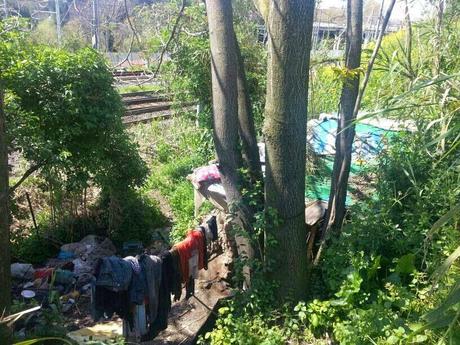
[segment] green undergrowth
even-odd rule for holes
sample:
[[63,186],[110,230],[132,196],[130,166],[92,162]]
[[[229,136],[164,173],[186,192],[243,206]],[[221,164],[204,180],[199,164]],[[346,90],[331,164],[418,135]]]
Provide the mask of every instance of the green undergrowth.
[[[183,238],[186,231],[195,225],[193,187],[190,181],[186,179],[193,169],[208,163],[212,157],[212,139],[210,131],[204,128],[197,127],[189,113],[180,113],[169,122],[154,122],[144,125],[140,125],[130,131],[140,146],[141,152],[150,165],[151,172],[145,187],[145,191],[156,190],[164,197],[172,210],[173,222],[172,230],[170,234],[173,243]],[[203,207],[203,212],[209,211],[209,207]]]
[[64,243],[77,242],[87,235],[97,235],[109,237],[117,247],[121,248],[123,242],[135,240],[140,241],[146,246],[151,243],[154,230],[164,226],[166,222],[166,218],[161,212],[158,202],[150,198],[145,194],[139,191],[127,191],[121,195],[114,195],[110,197],[104,193],[85,211],[78,215],[66,215],[54,218],[51,214],[43,210],[39,213],[37,218],[38,228],[36,229],[25,226],[14,228],[11,233],[12,256],[15,261],[27,262],[34,264],[42,264],[48,259],[54,257],[58,254],[60,245]]
[[[451,288],[460,278],[458,267],[452,268],[444,279],[432,281],[433,273],[460,244],[458,233],[458,223],[448,223],[442,227],[431,237],[426,237],[430,228],[449,208],[460,201],[460,175],[458,169],[458,151],[440,162],[419,149],[431,140],[428,133],[413,134],[399,136],[381,156],[375,169],[377,199],[369,198],[353,205],[350,210],[350,217],[339,237],[330,242],[318,267],[313,269],[309,299],[296,305],[289,303],[281,305],[271,293],[274,289],[263,277],[256,278],[251,291],[238,295],[224,307],[219,310],[219,316],[215,329],[200,340],[204,344],[327,344],[330,337],[342,345],[441,344],[457,344],[460,327],[454,323],[449,339],[442,340],[448,324],[423,329],[427,313],[442,303]],[[452,311],[458,310],[458,302]]]
[[151,91],[158,93],[162,93],[164,91],[164,87],[157,85],[145,84],[141,84],[137,85],[135,84],[133,85],[129,85],[117,87],[117,91],[121,94],[134,92]]

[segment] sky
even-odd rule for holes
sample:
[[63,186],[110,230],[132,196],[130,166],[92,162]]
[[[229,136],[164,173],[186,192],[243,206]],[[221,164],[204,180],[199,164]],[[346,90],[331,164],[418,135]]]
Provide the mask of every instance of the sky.
[[[409,9],[410,15],[412,20],[418,20],[422,18],[427,15],[427,11],[430,7],[427,0],[409,0]],[[320,8],[327,8],[331,7],[346,8],[346,0],[318,0]],[[391,20],[400,20],[404,19],[404,1],[398,0],[397,1],[393,10]],[[386,0],[384,3],[389,4],[391,0]],[[366,0],[363,1],[366,3]]]

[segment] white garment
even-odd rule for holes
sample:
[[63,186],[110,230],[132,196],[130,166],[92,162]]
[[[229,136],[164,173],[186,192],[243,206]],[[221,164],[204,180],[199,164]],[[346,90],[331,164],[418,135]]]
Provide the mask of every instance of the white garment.
[[190,257],[188,262],[189,266],[189,274],[193,279],[197,279],[198,277],[198,270],[199,272],[198,265],[199,258],[198,254],[198,250],[193,250],[192,253],[191,257]]

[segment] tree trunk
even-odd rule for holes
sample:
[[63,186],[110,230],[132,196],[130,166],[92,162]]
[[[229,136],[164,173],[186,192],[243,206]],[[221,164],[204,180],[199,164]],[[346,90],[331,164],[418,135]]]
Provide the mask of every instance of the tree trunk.
[[[346,79],[343,84],[340,105],[336,141],[336,151],[334,161],[327,214],[323,229],[323,240],[330,229],[338,231],[341,227],[345,216],[345,206],[352,154],[352,147],[355,134],[355,127],[354,122],[356,115],[354,112],[356,101],[358,97],[360,81],[359,74],[356,74],[356,77]],[[346,55],[345,67],[349,70],[357,69],[361,63],[362,31],[363,5],[363,0],[348,0],[347,9],[347,32]]]
[[211,53],[212,91],[213,115],[213,129],[214,141],[219,163],[219,169],[223,186],[225,190],[230,212],[234,214],[242,223],[245,229],[251,229],[251,218],[249,210],[244,204],[240,190],[241,182],[239,170],[242,166],[241,153],[239,149],[238,104],[237,79],[237,63],[236,42],[233,27],[233,19],[231,2],[226,0],[212,0],[206,2],[207,8]]
[[10,222],[9,215],[9,199],[8,195],[9,181],[8,154],[8,145],[6,135],[6,118],[4,110],[4,90],[0,87],[0,195],[6,195],[6,197],[0,199],[0,316],[4,310],[8,310],[11,302],[11,286],[10,263],[10,254],[9,231]]
[[279,295],[283,297],[291,296],[298,301],[307,295],[308,281],[308,271],[305,216],[305,181],[308,78],[314,6],[314,0],[274,0],[269,3],[267,24],[268,32],[268,60],[267,93],[264,133],[266,148],[265,204],[267,211],[274,210],[278,221],[269,226],[267,236],[273,236],[278,244],[267,247],[269,260],[274,262],[270,276],[280,284]]
[[262,180],[262,175],[261,166],[254,121],[245,72],[244,62],[236,36],[234,37],[238,63],[237,71],[238,109],[239,133],[242,145],[242,151],[244,163],[249,171],[252,183]]
[[[356,77],[345,80],[343,85],[341,97],[336,142],[336,152],[334,162],[330,195],[328,209],[327,226],[333,229],[337,230],[341,228],[345,214],[345,204],[351,163],[352,151],[352,146],[355,134],[354,115],[354,110],[359,91],[359,73]],[[347,11],[347,29],[346,60],[345,65],[348,70],[352,70],[360,67],[361,61],[362,33],[363,0],[348,0]]]
[[[242,183],[239,171],[242,167],[241,152],[239,148],[238,91],[238,58],[236,37],[233,28],[233,18],[231,1],[225,0],[211,0],[206,2],[207,8],[211,53],[212,91],[213,115],[213,130],[215,147],[218,158],[221,180],[226,193],[226,197],[229,208],[229,215],[232,222],[241,225],[246,231],[251,232],[253,214],[244,201],[240,190]],[[254,258],[254,252],[247,236],[235,236],[238,244],[238,255],[244,259],[250,259]],[[243,116],[243,130],[246,135],[250,130],[249,113]],[[250,272],[247,266],[244,273],[246,285],[250,285]],[[243,106],[247,107],[248,99]]]

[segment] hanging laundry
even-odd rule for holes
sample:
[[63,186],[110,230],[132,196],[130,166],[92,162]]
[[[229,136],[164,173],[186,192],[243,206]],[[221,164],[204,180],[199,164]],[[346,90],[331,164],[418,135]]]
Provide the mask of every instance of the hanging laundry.
[[122,259],[127,262],[131,265],[132,271],[132,276],[130,284],[128,288],[130,303],[138,305],[143,305],[147,289],[146,273],[144,269],[142,269],[140,264],[137,258],[132,256],[129,256]]
[[92,291],[93,319],[96,321],[105,316],[110,317],[115,313],[121,318],[129,320],[132,325],[128,292],[133,272],[131,264],[129,262],[115,256],[109,256],[99,260],[95,269],[95,275],[96,279],[92,286]]
[[207,247],[207,243],[206,230],[204,226],[200,226],[199,229],[201,231],[204,243],[203,248],[203,265],[205,270],[209,269],[208,268],[208,262]]
[[213,216],[209,218],[206,223],[207,223],[208,228],[212,235],[212,241],[216,241],[218,238],[218,232],[216,216]]
[[204,251],[207,249],[204,245],[204,240],[205,236],[203,236],[202,232],[197,230],[192,230],[188,232],[186,239],[174,246],[179,253],[182,276],[182,283],[185,283],[187,292],[186,297],[188,297],[194,292],[194,288],[191,282],[190,278],[196,278],[198,274],[198,270],[204,268]]
[[217,224],[214,216],[205,223],[197,229],[188,231],[186,238],[171,249],[162,253],[158,256],[143,254],[135,257],[129,256],[122,259],[115,256],[105,257],[99,260],[95,268],[95,276],[92,283],[91,294],[94,320],[116,314],[123,319],[123,335],[142,341],[152,340],[160,332],[168,327],[168,316],[171,309],[171,294],[177,302],[182,295],[182,284],[186,284],[186,299],[194,295],[195,282],[199,270],[208,268],[208,261],[207,244],[217,238]]
[[157,256],[142,254],[139,259],[140,264],[145,275],[146,287],[147,294],[148,300],[148,314],[150,322],[153,322],[157,317],[159,301],[160,288],[162,277],[162,259]]
[[168,324],[168,316],[171,309],[171,294],[174,295],[175,300],[179,300],[181,293],[181,282],[182,278],[180,273],[179,258],[178,251],[174,249],[172,250],[163,252],[159,255],[162,261],[161,272],[161,282],[159,287],[158,304],[157,315],[150,327],[150,336],[153,338],[161,331],[167,328]]
[[180,261],[180,255],[178,249],[173,247],[170,251],[166,252],[165,255],[169,256],[167,253],[170,253],[170,258],[171,262],[167,271],[169,286],[170,284],[170,292],[174,297],[174,301],[180,300],[182,292],[182,285],[181,287],[182,279],[182,273]]
[[128,290],[131,281],[132,275],[132,269],[130,263],[118,257],[114,256],[111,256],[102,258],[96,268],[95,276],[97,277],[96,284],[98,286],[103,286],[114,291],[123,291]]
[[92,298],[92,316],[95,321],[97,321],[103,317],[110,318],[113,314],[117,314],[120,318],[127,320],[132,326],[132,317],[130,311],[130,305],[129,300],[128,291],[113,291],[109,289],[102,286],[93,286],[91,298]]

